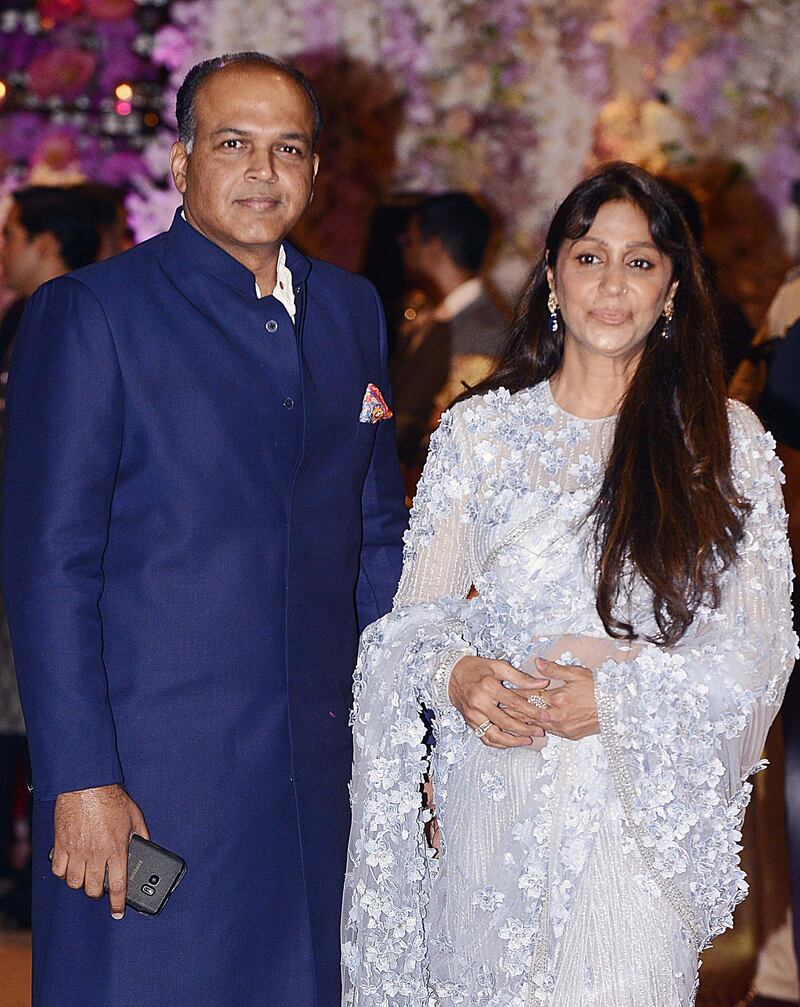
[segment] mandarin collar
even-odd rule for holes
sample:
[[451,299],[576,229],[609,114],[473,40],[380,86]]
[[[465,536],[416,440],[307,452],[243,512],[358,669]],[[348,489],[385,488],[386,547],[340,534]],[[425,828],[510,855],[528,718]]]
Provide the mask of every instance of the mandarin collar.
[[[167,235],[170,251],[178,262],[191,262],[193,267],[216,277],[245,296],[251,297],[255,296],[254,274],[227,252],[204,235],[182,217],[182,207],[178,207]],[[311,268],[310,260],[285,240],[286,264],[291,272],[295,287],[306,280]]]

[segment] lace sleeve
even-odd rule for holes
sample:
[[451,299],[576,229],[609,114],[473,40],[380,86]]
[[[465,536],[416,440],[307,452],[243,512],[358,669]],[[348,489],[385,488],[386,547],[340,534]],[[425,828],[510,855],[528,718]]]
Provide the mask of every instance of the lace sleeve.
[[342,924],[343,1002],[354,1007],[374,1003],[375,989],[386,989],[392,1003],[424,1004],[426,995],[424,914],[433,861],[429,859],[421,824],[431,815],[421,807],[420,790],[428,768],[427,729],[419,714],[422,706],[434,710],[438,725],[447,725],[454,736],[474,738],[446,695],[450,671],[460,656],[476,653],[467,641],[462,617],[472,579],[468,548],[471,534],[470,481],[467,466],[466,432],[458,407],[446,413],[432,438],[428,461],[418,490],[405,539],[404,568],[392,611],[363,632],[354,682],[353,730],[354,756],[351,795],[353,817],[344,892]]
[[751,504],[737,564],[724,577],[720,607],[673,649],[645,645],[632,662],[606,662],[595,675],[602,736],[615,785],[633,840],[650,875],[672,903],[700,948],[732,924],[732,910],[745,896],[748,888],[739,860],[742,818],[752,789],[746,778],[765,765],[759,761],[769,726],[777,712],[798,649],[792,627],[790,600],[792,573],[780,484],[782,476],[773,441],[746,406],[731,404],[731,428],[734,475],[740,492]]
[[472,584],[470,556],[470,527],[471,523],[469,457],[467,434],[460,407],[456,407],[442,415],[440,425],[431,437],[429,454],[412,508],[409,527],[404,538],[403,571],[394,603],[394,608],[446,598],[465,598]]

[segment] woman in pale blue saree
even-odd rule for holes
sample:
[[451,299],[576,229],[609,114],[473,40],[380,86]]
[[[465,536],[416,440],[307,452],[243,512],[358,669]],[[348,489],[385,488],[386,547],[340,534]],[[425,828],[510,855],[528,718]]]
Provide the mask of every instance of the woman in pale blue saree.
[[[356,676],[352,831],[343,914],[344,1004],[352,1007],[688,1007],[696,999],[698,955],[725,928],[748,887],[739,863],[740,827],[767,730],[778,709],[797,650],[790,614],[791,569],[780,488],[781,475],[771,439],[746,407],[725,400],[715,323],[697,250],[675,204],[652,177],[630,165],[611,165],[580,184],[559,208],[497,374],[445,414],[434,437],[407,533],[404,571],[392,612],[364,632]],[[426,842],[420,787],[432,779],[441,844],[437,857]],[[435,745],[429,758],[420,709],[433,710]]]

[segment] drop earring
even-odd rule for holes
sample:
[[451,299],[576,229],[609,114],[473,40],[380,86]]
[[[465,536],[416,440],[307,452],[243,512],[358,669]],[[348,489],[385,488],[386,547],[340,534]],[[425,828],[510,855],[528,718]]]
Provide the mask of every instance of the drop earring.
[[559,327],[559,322],[557,313],[558,303],[556,296],[553,290],[551,288],[548,299],[547,304],[550,314],[549,324],[551,332],[556,333]]
[[665,304],[663,311],[664,321],[662,332],[662,338],[669,339],[672,335],[672,322],[674,311],[674,306],[671,300]]

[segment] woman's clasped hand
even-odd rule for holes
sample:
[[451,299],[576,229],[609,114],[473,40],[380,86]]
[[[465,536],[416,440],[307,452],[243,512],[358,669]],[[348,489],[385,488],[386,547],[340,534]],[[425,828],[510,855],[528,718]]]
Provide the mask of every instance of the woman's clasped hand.
[[[461,659],[454,667],[449,684],[450,699],[484,744],[492,748],[515,748],[530,745],[532,738],[541,738],[547,733],[575,741],[600,732],[592,671],[580,665],[564,665],[538,657],[535,663],[541,677],[537,678],[513,668],[508,662],[468,656]],[[546,707],[534,702],[537,696]],[[552,680],[560,683],[551,688]],[[482,730],[488,720],[491,726]]]
[[[506,661],[467,656],[458,661],[452,672],[449,685],[449,697],[466,721],[479,734],[481,742],[492,748],[513,748],[531,745],[531,738],[543,738],[543,728],[535,723],[534,708],[528,701],[528,697],[546,688],[550,681],[545,678],[534,678],[516,669]],[[484,731],[483,726],[487,721],[492,725]]]

